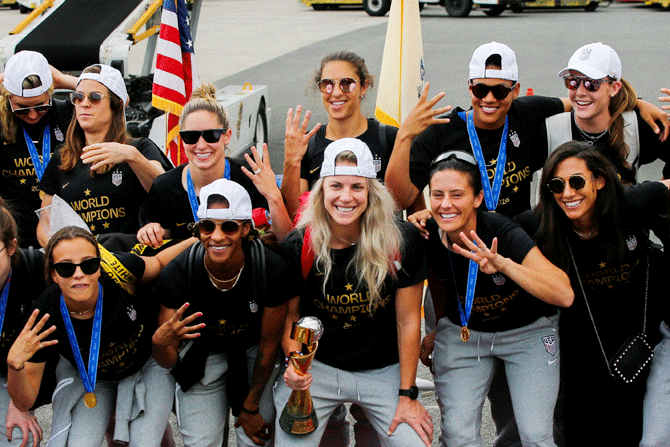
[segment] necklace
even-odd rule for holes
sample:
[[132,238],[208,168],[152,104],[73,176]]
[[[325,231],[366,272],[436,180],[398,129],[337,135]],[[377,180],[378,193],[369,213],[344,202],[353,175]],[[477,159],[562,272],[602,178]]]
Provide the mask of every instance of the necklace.
[[[233,288],[237,283],[240,277],[245,264],[243,263],[238,272],[235,276],[229,279],[222,280],[217,278],[211,273],[207,267],[206,262],[203,262],[206,271],[211,282],[218,290],[223,291],[227,291]],[[234,280],[234,283],[228,287],[221,285],[217,284],[217,282],[221,284],[230,282]]]
[[581,239],[589,239],[594,236],[594,235],[596,231],[594,230],[589,231],[584,233],[578,231],[573,228],[574,233],[578,235]]
[[346,244],[350,246],[354,246],[359,241],[357,240],[353,242],[350,242],[340,237],[335,234],[332,234],[335,238]]
[[82,311],[77,311],[69,310],[68,308],[68,312],[72,315],[74,315],[79,316],[84,315],[94,310],[96,306],[95,303],[92,307],[86,310]]
[[[586,132],[579,127],[575,120],[575,125],[577,129],[580,134],[584,139],[587,144],[592,145],[598,140],[605,135],[608,131],[608,128],[603,131],[597,134]],[[573,117],[573,122],[574,120],[574,115]]]

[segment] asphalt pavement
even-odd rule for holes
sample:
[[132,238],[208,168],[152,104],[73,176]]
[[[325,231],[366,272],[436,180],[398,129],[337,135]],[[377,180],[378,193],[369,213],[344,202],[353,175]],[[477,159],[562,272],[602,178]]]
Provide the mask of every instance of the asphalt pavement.
[[[467,92],[467,65],[473,50],[482,43],[494,40],[508,44],[515,50],[519,63],[522,94],[530,87],[536,95],[565,96],[565,89],[556,75],[565,65],[573,51],[585,43],[601,41],[615,47],[623,62],[623,77],[629,80],[642,98],[656,103],[660,88],[670,86],[670,13],[638,3],[615,3],[588,13],[581,9],[539,10],[527,9],[521,14],[506,11],[500,17],[489,18],[481,11],[473,11],[469,18],[449,18],[442,7],[428,6],[422,11],[422,28],[427,81],[431,82],[431,93],[447,92],[443,103],[467,107],[469,100]],[[372,74],[379,73],[388,17],[369,17],[362,9],[348,8],[318,12],[294,0],[205,0],[195,38],[195,58],[201,80],[221,86],[248,82],[268,85],[272,113],[269,125],[270,154],[274,169],[279,173],[283,157],[284,124],[287,108],[300,104],[314,111],[313,122],[327,122],[320,98],[308,82],[323,55],[333,50],[348,49],[364,57]],[[0,36],[4,36],[25,17],[14,10],[0,8]],[[439,432],[439,412],[432,393],[423,394],[424,403],[432,414],[436,429],[434,446]],[[145,47],[141,44],[131,50],[130,71],[139,74]],[[492,446],[492,430],[486,407],[483,446]],[[364,112],[372,117],[376,93],[374,89],[364,102]],[[49,407],[38,411],[46,435],[49,430]],[[659,174],[658,164],[643,171],[643,177],[656,178]],[[420,364],[419,377],[430,380],[430,373]]]

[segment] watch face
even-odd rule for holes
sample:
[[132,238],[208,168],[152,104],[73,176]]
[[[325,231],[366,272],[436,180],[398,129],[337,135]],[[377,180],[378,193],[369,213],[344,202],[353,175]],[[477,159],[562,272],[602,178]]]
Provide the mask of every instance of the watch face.
[[418,393],[419,391],[417,386],[413,386],[409,388],[410,394],[410,396],[409,397],[414,400],[415,399],[418,397]]

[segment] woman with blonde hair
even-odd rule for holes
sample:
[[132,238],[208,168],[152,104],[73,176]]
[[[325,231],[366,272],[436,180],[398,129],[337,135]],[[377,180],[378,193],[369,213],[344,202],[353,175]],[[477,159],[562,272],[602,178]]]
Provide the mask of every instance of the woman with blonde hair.
[[39,53],[31,51],[22,51],[9,58],[5,66],[5,72],[0,75],[0,144],[3,148],[0,152],[0,169],[5,174],[0,177],[0,194],[12,209],[18,223],[19,233],[18,242],[21,247],[37,246],[36,231],[38,220],[35,212],[40,206],[41,201],[38,184],[52,153],[65,139],[65,134],[73,112],[73,108],[71,102],[52,98],[54,88],[75,88],[76,78],[62,73],[49,65],[45,57]]
[[[61,197],[80,215],[94,234],[109,233],[135,233],[139,228],[138,214],[139,206],[145,201],[153,179],[170,167],[158,148],[152,141],[146,138],[131,140],[125,130],[125,107],[129,98],[121,73],[113,67],[99,64],[85,68],[77,82],[76,91],[70,95],[75,108],[75,115],[69,125],[65,142],[50,161],[40,182],[40,190],[44,192],[41,207],[51,205],[54,195]],[[39,223],[37,231],[38,240],[43,247],[47,242],[46,225]]]
[[415,383],[420,341],[420,308],[426,268],[419,234],[411,225],[398,222],[393,215],[396,211],[392,197],[376,178],[373,156],[366,144],[355,138],[343,138],[332,143],[326,148],[320,174],[296,228],[281,245],[295,272],[295,280],[302,284],[301,294],[289,302],[289,314],[282,344],[286,355],[301,349],[298,343],[290,339],[291,326],[302,316],[313,316],[321,320],[325,328],[309,373],[301,377],[290,366],[283,376],[287,386],[277,385],[275,389],[275,406],[279,409],[285,406],[292,389],[309,389],[320,424],[312,433],[302,436],[289,435],[276,425],[276,445],[281,446],[318,446],[329,418],[344,402],[356,402],[366,414],[383,445],[430,445],[432,438],[432,420],[419,401]]
[[254,208],[268,209],[272,228],[280,239],[292,228],[271,168],[266,145],[262,159],[256,149],[252,148],[253,159],[245,154],[249,169],[226,155],[226,146],[230,140],[232,133],[224,108],[216,99],[216,88],[211,84],[204,84],[193,92],[191,98],[184,107],[180,119],[180,134],[188,161],[157,178],[151,188],[147,205],[143,209],[141,219],[145,225],[137,232],[137,239],[145,245],[158,246],[167,238],[182,239],[190,236],[188,224],[197,221],[198,198],[200,189],[218,179],[224,178],[240,184],[248,191]]

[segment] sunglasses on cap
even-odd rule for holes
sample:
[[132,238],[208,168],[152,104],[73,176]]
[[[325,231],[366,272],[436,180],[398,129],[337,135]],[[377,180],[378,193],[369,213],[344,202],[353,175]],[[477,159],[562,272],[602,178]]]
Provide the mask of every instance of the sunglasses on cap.
[[47,112],[52,105],[51,97],[48,104],[42,104],[34,106],[27,107],[23,107],[14,109],[10,102],[10,106],[12,111],[16,116],[23,116],[27,115],[33,110],[38,114]]
[[470,165],[477,166],[476,159],[471,154],[461,151],[449,151],[441,154],[433,160],[429,168],[432,169],[439,163],[453,158],[455,158]]
[[349,93],[353,92],[356,86],[357,81],[352,78],[343,78],[338,80],[336,79],[322,79],[317,82],[319,89],[322,93],[329,94],[333,92],[335,84],[339,84],[340,89],[345,93]]
[[[547,184],[547,188],[554,194],[559,194],[563,193],[565,189],[566,183],[564,179],[559,177],[557,177],[550,180]],[[578,191],[585,187],[586,183],[586,179],[583,175],[577,174],[573,174],[568,179],[568,183],[571,189]]]
[[236,221],[232,220],[228,220],[218,223],[208,219],[203,219],[196,222],[196,227],[201,235],[207,236],[212,234],[215,230],[216,226],[220,226],[222,232],[227,235],[233,235],[237,233],[241,225]]
[[504,84],[497,84],[492,86],[484,83],[470,83],[470,89],[472,93],[476,98],[481,99],[485,98],[491,92],[496,100],[502,100],[506,98],[514,89],[517,84],[516,82],[511,86]]
[[56,272],[60,276],[64,278],[68,278],[73,276],[75,272],[77,267],[80,267],[83,273],[87,275],[90,275],[94,273],[99,269],[101,261],[101,257],[93,257],[85,260],[78,264],[70,262],[62,262],[54,263],[52,267]]
[[599,80],[582,77],[569,76],[563,78],[566,88],[570,90],[577,90],[582,83],[583,83],[585,89],[589,92],[594,92],[598,91],[600,87],[603,82],[612,82],[608,78],[598,79]]
[[70,94],[70,99],[73,104],[76,105],[82,102],[87,97],[90,104],[95,105],[101,102],[104,97],[109,97],[109,95],[105,95],[101,93],[97,92],[90,92],[87,96],[82,92],[74,92]]
[[222,128],[222,129],[193,130],[183,130],[179,131],[180,136],[184,143],[189,144],[196,144],[202,136],[206,143],[214,143],[218,142],[221,136],[227,130]]

